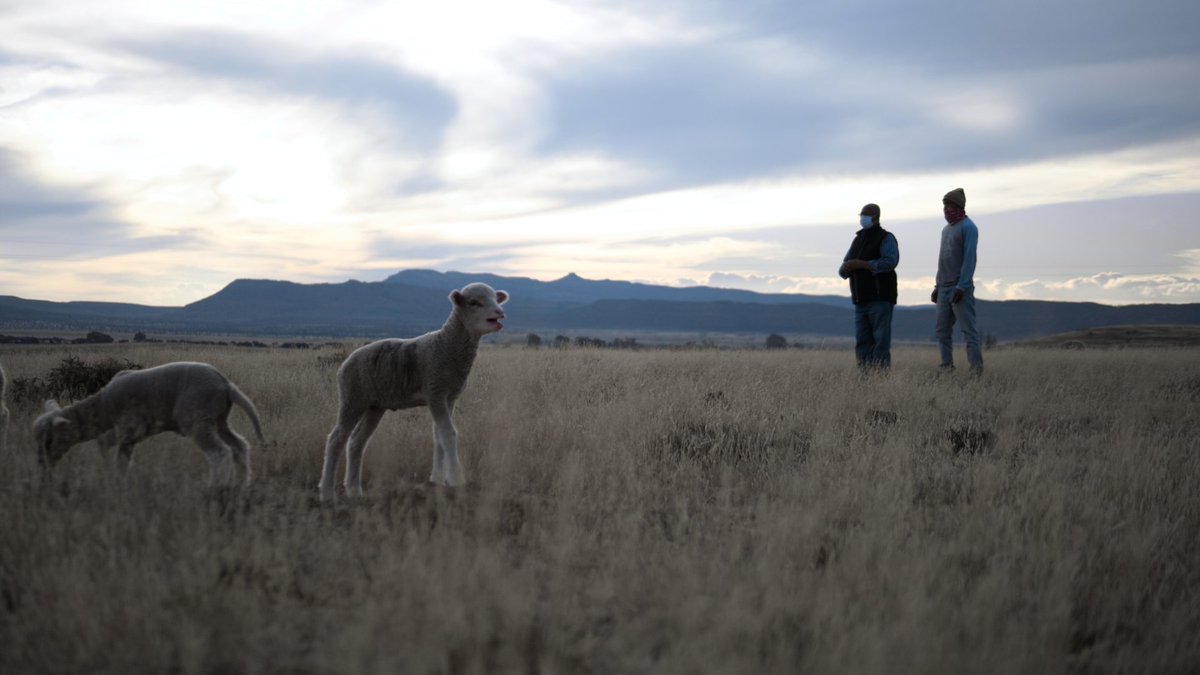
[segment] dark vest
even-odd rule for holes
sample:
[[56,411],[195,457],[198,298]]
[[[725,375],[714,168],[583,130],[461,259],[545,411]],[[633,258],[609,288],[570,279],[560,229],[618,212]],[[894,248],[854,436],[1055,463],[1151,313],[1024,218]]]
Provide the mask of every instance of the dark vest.
[[[855,270],[849,277],[853,303],[858,304],[880,300],[885,300],[895,304],[897,300],[897,276],[894,270],[877,275],[868,270]],[[870,262],[881,257],[881,245],[884,239],[889,233],[877,224],[872,228],[858,231],[850,250],[850,259],[857,259]]]

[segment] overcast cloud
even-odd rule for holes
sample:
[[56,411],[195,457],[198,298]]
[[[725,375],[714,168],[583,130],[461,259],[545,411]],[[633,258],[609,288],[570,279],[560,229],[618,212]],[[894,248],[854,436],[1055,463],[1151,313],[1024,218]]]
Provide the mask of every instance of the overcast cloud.
[[295,3],[20,0],[0,6],[0,293],[26,297],[187,304],[239,277],[270,277],[302,282],[378,278],[413,266],[553,278],[564,274],[795,292],[846,293],[836,271],[863,202],[878,202],[901,243],[901,303],[921,303],[934,274],[941,194],[962,185],[981,234],[980,297],[1145,302],[1200,302],[1200,229],[1193,224],[1200,194],[1200,4],[1162,0],[965,3],[944,1],[736,2],[451,1],[422,4],[335,0]]

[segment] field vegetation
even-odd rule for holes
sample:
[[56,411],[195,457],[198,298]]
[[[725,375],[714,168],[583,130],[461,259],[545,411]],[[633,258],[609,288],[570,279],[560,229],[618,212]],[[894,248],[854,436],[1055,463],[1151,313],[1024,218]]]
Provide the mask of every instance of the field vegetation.
[[[388,414],[366,453],[366,499],[321,506],[316,497],[324,440],[335,420],[337,352],[129,344],[125,345],[4,347],[0,359],[11,381],[45,376],[70,356],[154,365],[175,360],[209,361],[233,379],[257,404],[269,442],[254,449],[255,484],[247,489],[207,487],[204,456],[187,440],[164,434],[138,446],[131,471],[122,476],[104,465],[92,445],[77,446],[47,479],[39,474],[29,427],[42,402],[26,396],[13,401],[9,449],[0,466],[0,673],[345,673],[1188,672],[1200,667],[1200,363],[1195,350],[1001,350],[989,352],[985,376],[936,375],[931,350],[899,349],[891,376],[858,376],[850,353],[809,350],[673,351],[496,348],[482,350],[456,416],[468,486],[457,490],[427,486],[433,436],[424,409]],[[235,411],[231,423],[249,436],[247,418]]]

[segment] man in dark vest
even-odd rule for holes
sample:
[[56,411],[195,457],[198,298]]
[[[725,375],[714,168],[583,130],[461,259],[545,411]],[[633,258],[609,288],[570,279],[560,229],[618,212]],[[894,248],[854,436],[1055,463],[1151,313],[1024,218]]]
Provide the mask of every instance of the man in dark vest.
[[887,370],[890,366],[891,325],[894,307],[897,301],[897,275],[894,271],[899,261],[898,243],[894,235],[880,226],[880,208],[875,204],[866,204],[859,213],[860,227],[839,271],[840,277],[849,280],[855,311],[856,355],[858,366],[865,371],[873,369]]

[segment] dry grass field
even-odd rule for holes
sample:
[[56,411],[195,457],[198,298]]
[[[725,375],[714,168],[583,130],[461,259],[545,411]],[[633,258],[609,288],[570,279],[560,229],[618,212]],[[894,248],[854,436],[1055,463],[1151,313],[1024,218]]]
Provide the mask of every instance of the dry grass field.
[[[113,476],[90,444],[75,448],[48,480],[39,477],[29,428],[39,404],[14,400],[9,452],[0,464],[0,672],[7,673],[927,673],[1196,672],[1200,663],[1200,352],[1193,350],[1004,350],[989,352],[985,377],[935,376],[932,350],[900,350],[890,377],[858,377],[850,352],[776,351],[699,352],[484,349],[456,416],[469,487],[456,490],[427,487],[432,439],[426,410],[388,414],[366,455],[366,499],[323,507],[315,500],[324,438],[333,424],[336,396],[331,352],[115,344],[108,347],[4,348],[0,360],[12,380],[42,375],[66,356],[125,358],[147,366],[175,360],[207,360],[229,375],[258,405],[269,439],[254,451],[256,481],[250,489],[207,488],[205,457],[185,439],[163,435],[139,445],[129,474]],[[249,437],[249,422],[236,410],[232,424]]]

